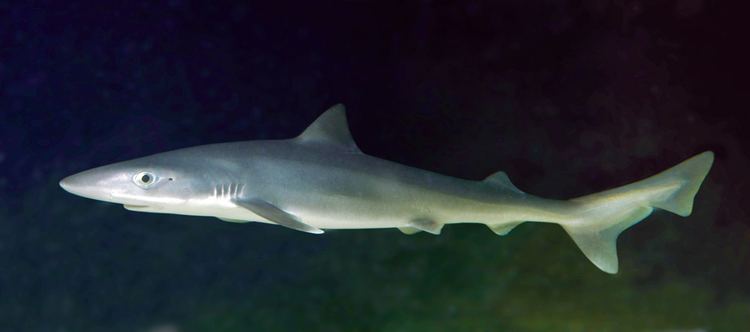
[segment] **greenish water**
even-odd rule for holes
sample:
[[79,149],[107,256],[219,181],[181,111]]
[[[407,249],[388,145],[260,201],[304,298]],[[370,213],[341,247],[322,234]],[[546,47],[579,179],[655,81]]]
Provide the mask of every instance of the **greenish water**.
[[[750,331],[750,175],[750,124],[747,120],[747,10],[730,1],[480,1],[413,1],[400,4],[382,1],[144,1],[0,1],[0,332],[381,331],[568,331],[721,332]],[[654,174],[703,151],[713,150],[717,160],[696,197],[693,215],[685,218],[659,211],[622,234],[618,242],[619,274],[609,276],[592,265],[559,226],[525,223],[501,238],[482,225],[448,225],[440,235],[404,235],[396,230],[330,231],[319,237],[269,225],[224,223],[216,219],[129,212],[118,206],[75,197],[58,187],[59,179],[88,168],[188,146],[242,140],[288,138],[299,134],[324,108],[345,102],[353,138],[366,154],[439,173],[477,180],[502,169],[521,190],[547,198],[567,199],[622,185]]]
[[5,316],[20,321],[35,314],[45,321],[25,320],[27,330],[38,330],[58,324],[66,331],[99,330],[126,331],[289,331],[296,330],[353,331],[741,331],[750,329],[750,301],[740,272],[748,249],[732,246],[748,236],[748,229],[739,226],[708,231],[713,211],[708,205],[716,187],[708,181],[691,217],[685,220],[667,213],[657,213],[623,234],[619,242],[620,273],[614,276],[601,272],[582,255],[562,229],[554,225],[523,224],[506,236],[500,238],[481,225],[451,225],[439,236],[424,234],[406,236],[395,230],[331,231],[322,236],[313,236],[267,225],[222,223],[209,218],[135,214],[116,206],[71,198],[46,210],[32,208],[36,203],[62,195],[51,186],[28,198],[21,220],[31,222],[42,216],[54,216],[14,239],[5,229],[5,245],[26,248],[4,256],[3,296],[0,301]]

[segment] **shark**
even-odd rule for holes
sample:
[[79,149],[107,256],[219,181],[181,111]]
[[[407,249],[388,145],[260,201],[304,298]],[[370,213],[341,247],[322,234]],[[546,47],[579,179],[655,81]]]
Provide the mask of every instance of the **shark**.
[[695,197],[714,160],[713,152],[705,151],[653,176],[613,189],[565,200],[543,198],[522,191],[513,184],[506,173],[499,171],[480,181],[449,176],[404,165],[365,154],[356,145],[349,130],[343,105],[337,104],[323,113],[298,136],[290,139],[245,141],[194,146],[93,168],[64,178],[59,183],[64,190],[82,197],[119,204],[131,211],[215,217],[224,221],[239,223],[256,222],[277,225],[312,234],[320,234],[333,229],[369,229],[396,228],[407,235],[423,232],[439,235],[446,224],[481,223],[498,235],[505,235],[522,222],[557,223],[567,232],[586,257],[603,272],[618,273],[616,241],[621,232],[647,217],[657,208],[685,217],[691,214]]

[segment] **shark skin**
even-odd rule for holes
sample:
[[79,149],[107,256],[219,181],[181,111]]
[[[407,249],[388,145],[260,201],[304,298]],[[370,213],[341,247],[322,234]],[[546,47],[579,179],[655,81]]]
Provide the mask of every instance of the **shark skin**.
[[358,229],[397,228],[407,235],[422,231],[438,235],[445,224],[466,223],[482,223],[499,235],[506,235],[518,224],[529,221],[559,224],[566,230],[586,256],[604,272],[617,273],[616,239],[620,232],[645,218],[657,207],[686,217],[691,213],[694,197],[712,165],[714,155],[708,150],[656,175],[615,189],[568,200],[551,200],[528,194],[515,187],[504,172],[498,172],[481,181],[467,180],[434,173],[366,155],[354,143],[347,125],[344,106],[339,104],[326,111],[299,136],[291,139],[236,142],[190,147],[94,168],[60,180],[60,186],[68,192],[84,197],[119,204],[132,211],[214,217],[231,222],[263,222],[315,234],[323,233],[327,229]]

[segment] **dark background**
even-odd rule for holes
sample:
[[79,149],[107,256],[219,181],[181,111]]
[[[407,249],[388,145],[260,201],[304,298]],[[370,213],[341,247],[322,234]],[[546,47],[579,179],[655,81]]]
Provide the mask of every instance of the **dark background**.
[[[675,331],[680,330],[737,331],[750,329],[750,251],[748,121],[747,11],[730,1],[686,0],[626,1],[301,1],[297,2],[135,1],[44,1],[0,1],[0,331],[209,331],[290,330],[364,331]],[[367,154],[454,176],[477,180],[502,168],[523,191],[554,198],[569,198],[623,184],[658,172],[704,150],[714,150],[717,161],[697,197],[693,215],[685,219],[659,211],[619,238],[620,273],[613,276],[596,270],[557,225],[524,224],[502,239],[479,225],[451,225],[438,237],[426,235],[405,236],[394,230],[337,231],[318,237],[266,225],[236,225],[205,218],[133,213],[111,204],[85,200],[65,193],[56,185],[61,177],[95,166],[192,145],[239,140],[285,138],[299,134],[321,111],[338,102],[346,103],[353,137]]]

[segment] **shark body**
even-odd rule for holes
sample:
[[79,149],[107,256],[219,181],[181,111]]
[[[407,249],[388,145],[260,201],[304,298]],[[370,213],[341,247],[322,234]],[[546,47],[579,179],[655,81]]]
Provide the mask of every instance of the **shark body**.
[[530,221],[560,224],[571,236],[586,256],[599,268],[608,273],[617,273],[616,238],[623,230],[646,217],[657,207],[684,216],[691,214],[694,197],[713,162],[712,152],[705,152],[655,176],[618,188],[569,200],[550,200],[525,193],[514,186],[504,172],[498,172],[481,181],[459,179],[399,164],[364,154],[351,139],[342,105],[336,105],[324,113],[300,135],[294,139],[224,143],[185,148],[95,168],[63,179],[59,184],[66,190],[79,196],[121,204],[133,211],[216,217],[231,222],[261,222],[275,224],[310,233],[323,233],[325,229],[397,228],[408,235],[422,231],[438,235],[444,225],[455,223],[482,223],[499,235],[505,235],[522,222]]

